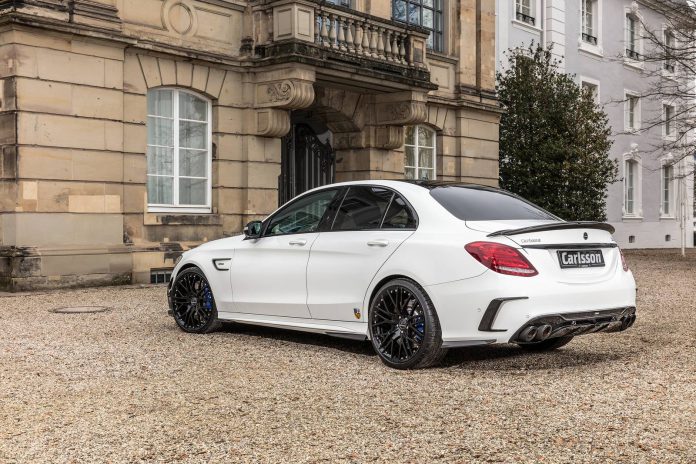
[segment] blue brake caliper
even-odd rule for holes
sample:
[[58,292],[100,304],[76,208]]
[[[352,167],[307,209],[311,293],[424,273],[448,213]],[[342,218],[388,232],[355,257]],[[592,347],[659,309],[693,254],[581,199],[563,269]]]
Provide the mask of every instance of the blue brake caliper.
[[422,342],[424,334],[424,321],[422,316],[420,316],[415,320],[417,321],[415,325],[416,331],[416,339],[419,343]]
[[211,291],[207,283],[205,284],[204,285],[204,297],[203,306],[207,312],[210,312],[212,309],[213,300]]

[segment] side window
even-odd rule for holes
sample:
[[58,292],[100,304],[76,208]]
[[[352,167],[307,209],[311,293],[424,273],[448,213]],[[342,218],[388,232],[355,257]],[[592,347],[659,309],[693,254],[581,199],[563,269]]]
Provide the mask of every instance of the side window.
[[285,208],[272,217],[264,235],[266,236],[273,235],[294,234],[301,233],[309,233],[317,231],[323,216],[331,202],[337,194],[337,190],[325,190],[305,196],[297,200],[292,202]]
[[414,229],[417,227],[417,223],[414,212],[412,210],[402,197],[396,194],[390,205],[382,224],[382,229]]
[[390,190],[378,187],[351,187],[340,206],[335,219],[332,230],[362,230],[379,229],[383,217],[391,199],[393,194]]

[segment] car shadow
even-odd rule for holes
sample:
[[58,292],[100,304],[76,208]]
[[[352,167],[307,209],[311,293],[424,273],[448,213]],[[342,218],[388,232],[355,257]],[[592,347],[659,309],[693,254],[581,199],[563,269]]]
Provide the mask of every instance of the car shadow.
[[[528,352],[513,344],[496,345],[450,349],[438,368],[459,369],[470,371],[508,371],[558,369],[592,365],[627,360],[634,355],[630,352],[612,352],[585,350],[581,348],[574,348],[572,342],[567,346],[551,352]],[[221,331],[263,339],[267,339],[336,350],[377,360],[377,356],[369,341],[343,339],[322,334],[295,331],[284,329],[235,323],[225,323]]]
[[253,337],[257,338],[268,339],[310,346],[315,346],[332,349],[362,356],[377,357],[369,341],[354,340],[335,337],[317,333],[304,332],[286,329],[238,323],[224,323],[221,331]]
[[631,352],[614,352],[594,351],[573,347],[572,343],[560,349],[549,352],[532,352],[526,351],[516,345],[510,344],[452,349],[448,353],[441,365],[442,367],[457,368],[474,371],[495,371],[508,370],[512,371],[558,369],[607,363],[619,361],[624,361],[633,356]]

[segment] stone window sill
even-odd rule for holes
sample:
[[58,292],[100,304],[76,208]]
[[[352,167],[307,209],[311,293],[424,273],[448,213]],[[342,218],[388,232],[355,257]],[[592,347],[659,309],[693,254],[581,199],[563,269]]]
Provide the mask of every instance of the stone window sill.
[[585,42],[581,38],[578,43],[578,50],[581,52],[596,58],[603,58],[604,56],[603,49],[601,44],[595,45]]
[[512,19],[511,22],[513,26],[518,28],[536,33],[540,33],[541,29],[535,25],[533,26],[530,24],[520,21],[516,19]]
[[628,57],[624,56],[624,66],[630,69],[632,69],[636,71],[643,72],[644,70],[644,62],[635,60]]
[[144,225],[162,226],[181,225],[191,225],[214,226],[222,225],[222,220],[221,215],[209,213],[205,214],[179,213],[170,213],[145,213],[144,218]]

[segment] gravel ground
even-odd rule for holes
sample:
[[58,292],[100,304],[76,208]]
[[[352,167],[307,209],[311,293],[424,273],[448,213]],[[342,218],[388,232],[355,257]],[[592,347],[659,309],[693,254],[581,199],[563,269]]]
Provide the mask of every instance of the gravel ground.
[[[248,462],[696,462],[696,321],[694,317],[696,253],[684,260],[669,252],[640,252],[627,255],[639,283],[639,319],[632,329],[622,334],[598,334],[581,337],[556,353],[528,354],[510,345],[450,351],[442,368],[405,372],[388,369],[380,363],[368,344],[271,329],[231,326],[216,334],[204,336],[183,334],[166,314],[164,287],[116,287],[0,297],[0,462],[135,462],[139,461]],[[56,314],[49,310],[73,304],[111,306],[110,312],[86,315]]]

